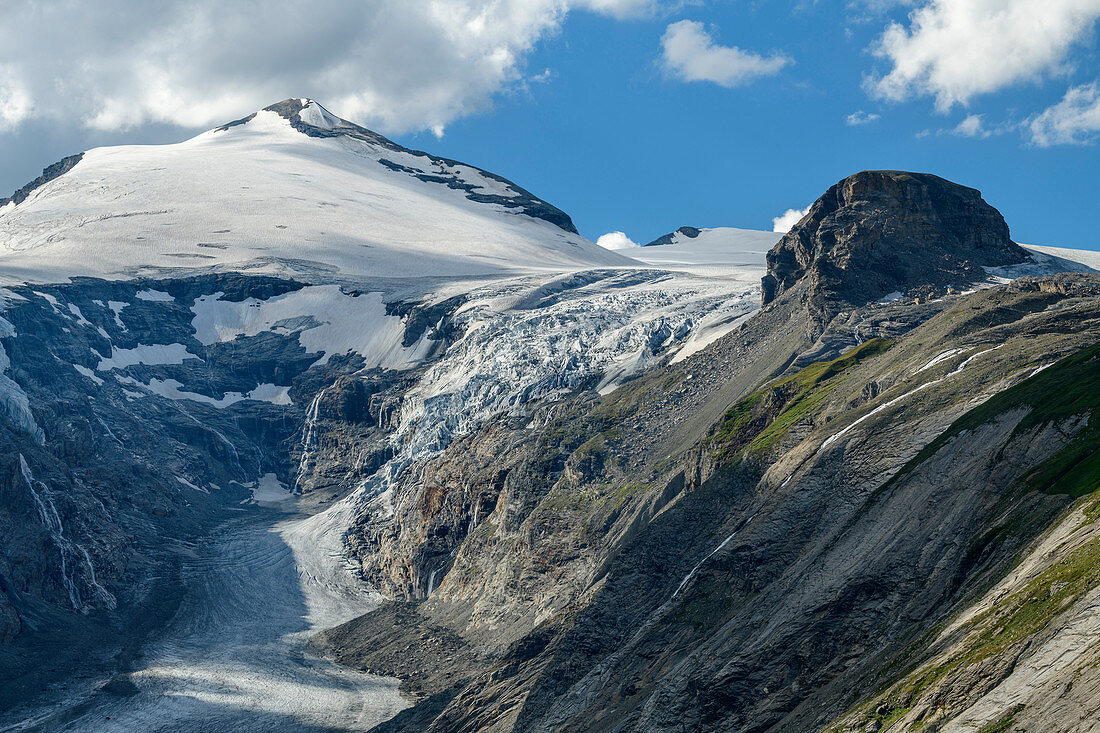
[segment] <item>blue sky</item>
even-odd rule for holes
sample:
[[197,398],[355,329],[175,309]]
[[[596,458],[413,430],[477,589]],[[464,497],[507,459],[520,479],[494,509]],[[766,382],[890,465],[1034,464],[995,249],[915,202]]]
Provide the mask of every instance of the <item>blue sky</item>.
[[[508,177],[569,212],[590,239],[616,229],[642,243],[684,224],[771,229],[774,216],[807,206],[834,181],[859,170],[879,167],[926,171],[978,188],[1004,214],[1017,241],[1100,249],[1092,218],[1100,209],[1100,72],[1096,45],[1100,0],[739,0],[680,3],[639,0],[448,0],[433,4],[377,0],[350,18],[345,4],[313,6],[316,18],[269,10],[269,27],[242,30],[211,3],[208,17],[188,6],[185,21],[166,10],[146,13],[116,12],[116,26],[96,26],[113,3],[103,1],[88,18],[17,14],[0,33],[0,100],[0,190],[13,189],[36,175],[44,165],[81,148],[124,142],[169,142],[287,96],[312,96],[340,115],[388,133],[401,143],[473,163]],[[32,66],[36,34],[56,33],[58,21],[72,23],[73,48]],[[165,26],[177,30],[175,46],[157,45]],[[118,51],[118,24],[136,51]]]

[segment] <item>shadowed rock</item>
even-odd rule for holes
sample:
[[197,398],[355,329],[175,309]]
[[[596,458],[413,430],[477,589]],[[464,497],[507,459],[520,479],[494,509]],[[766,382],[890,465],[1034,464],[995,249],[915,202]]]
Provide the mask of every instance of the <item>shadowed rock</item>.
[[762,279],[764,306],[800,282],[806,281],[812,310],[824,310],[827,300],[859,306],[894,292],[904,292],[919,286],[962,286],[984,278],[982,267],[1016,264],[1028,259],[1026,251],[1011,241],[1008,227],[1000,213],[981,198],[980,192],[929,174],[892,171],[863,171],[838,182],[813,204],[806,216],[785,235],[767,255],[768,274]]
[[681,226],[675,231],[664,235],[642,246],[661,246],[673,243],[677,234],[682,235],[688,238],[693,239],[698,237],[702,230],[698,228],[689,226]]
[[79,153],[67,157],[45,168],[41,175],[16,191],[9,197],[0,199],[0,208],[12,202],[18,205],[27,199],[34,190],[66,173],[82,160],[84,153]]

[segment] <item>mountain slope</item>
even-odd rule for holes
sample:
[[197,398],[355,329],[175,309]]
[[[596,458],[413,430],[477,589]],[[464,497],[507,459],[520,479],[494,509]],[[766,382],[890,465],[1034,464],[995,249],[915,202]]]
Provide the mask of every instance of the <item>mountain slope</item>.
[[[1020,277],[1089,267],[1018,249],[975,191],[919,174],[865,173],[837,185],[800,229],[763,254],[780,235],[731,229],[685,230],[629,259],[578,238],[566,215],[499,176],[398,145],[294,98],[175,146],[101,149],[51,168],[0,209],[2,289],[0,296],[0,727],[58,730],[443,730],[814,730],[823,726],[954,725],[962,713],[989,721],[1028,701],[1004,671],[1028,640],[977,660],[990,670],[980,685],[936,655],[971,652],[965,618],[1010,619],[1025,599],[1007,572],[1068,515],[1094,476],[1090,350],[1100,337],[1096,275]],[[923,257],[914,267],[880,271],[897,239]],[[1045,643],[1086,627],[1058,622],[1024,635]],[[1014,599],[991,615],[979,610],[1000,582]],[[1071,579],[1085,613],[1093,575]],[[936,669],[932,684],[910,689],[905,680]],[[1029,561],[1024,588],[1050,568]],[[1033,716],[1062,725],[1063,711]]]
[[700,229],[692,227],[682,227],[675,232],[663,236],[630,253],[634,258],[652,265],[674,269],[695,269],[716,274],[753,270],[759,271],[758,277],[765,274],[765,255],[783,235],[775,233],[725,227]]
[[389,717],[407,704],[397,693],[398,681],[352,671],[308,653],[308,637],[376,607],[381,597],[361,576],[348,545],[350,526],[385,503],[389,483],[415,474],[447,448],[494,420],[521,421],[533,405],[553,405],[580,391],[612,393],[637,375],[728,329],[757,306],[756,272],[732,279],[658,270],[597,247],[576,235],[564,214],[490,172],[401,148],[304,100],[290,100],[176,146],[103,148],[49,169],[0,210],[2,291],[0,333],[0,529],[0,726],[130,731],[187,726],[266,731],[364,727]]
[[7,281],[55,282],[77,275],[115,278],[217,269],[297,276],[311,280],[469,276],[538,270],[631,265],[629,258],[599,248],[578,236],[566,215],[504,179],[468,165],[407,150],[371,132],[339,119],[310,100],[289,100],[176,145],[101,148],[88,151],[75,165],[0,208],[0,266]]
[[[858,302],[808,273],[729,334],[678,363],[657,367],[603,398],[580,393],[563,404],[531,406],[521,421],[487,423],[431,459],[407,480],[394,477],[384,504],[362,513],[348,539],[364,575],[401,602],[322,634],[323,643],[347,664],[400,675],[424,699],[379,730],[694,730],[771,731],[817,730],[835,720],[901,670],[922,638],[976,602],[1063,515],[1072,497],[1020,482],[1084,433],[1084,416],[1074,412],[1033,420],[1019,407],[991,414],[957,434],[950,426],[984,400],[1048,373],[1042,367],[1094,345],[1100,338],[1095,275],[1028,278],[966,294],[947,289],[956,267],[949,259],[930,281],[906,281],[907,294]],[[875,729],[894,708],[871,708],[844,721],[845,729]],[[845,276],[855,279],[876,260],[854,256]],[[939,212],[901,209],[884,215],[921,218]],[[825,294],[823,312],[806,305]],[[944,724],[924,716],[913,725]],[[1070,719],[1055,716],[1055,731]]]

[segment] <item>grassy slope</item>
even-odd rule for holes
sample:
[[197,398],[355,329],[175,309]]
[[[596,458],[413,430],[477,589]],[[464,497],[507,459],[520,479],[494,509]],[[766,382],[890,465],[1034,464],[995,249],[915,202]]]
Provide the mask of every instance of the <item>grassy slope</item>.
[[[1023,406],[1032,408],[1013,431],[1016,436],[1050,423],[1085,417],[1089,420],[1066,446],[1022,477],[1024,489],[1079,497],[1094,494],[1084,508],[1087,525],[1100,516],[1100,421],[1095,414],[1100,405],[1100,343],[1085,348],[995,396],[955,421],[948,429],[912,460],[898,476],[903,476],[932,455],[954,437],[985,424],[1005,412]],[[868,718],[879,721],[884,731],[913,708],[917,700],[935,686],[949,684],[953,676],[994,656],[1014,653],[1090,590],[1100,585],[1100,539],[1094,539],[1077,548],[1025,585],[967,624],[965,636],[954,646],[951,653],[919,667],[859,708],[876,711]],[[987,730],[1004,730],[1005,720],[1014,721],[1014,714],[992,724]]]
[[768,452],[794,426],[814,413],[835,390],[836,382],[833,378],[865,360],[884,352],[893,345],[893,341],[877,338],[865,342],[833,360],[813,363],[794,374],[764,386],[740,400],[728,409],[714,432],[708,440],[710,449],[721,460],[736,460],[746,455],[758,456]]
[[1015,428],[1014,435],[1022,434],[1042,425],[1061,422],[1077,417],[1087,417],[1088,423],[1067,446],[1038,466],[1024,478],[1030,488],[1054,494],[1067,494],[1076,498],[1093,491],[1100,483],[1100,421],[1094,417],[1100,406],[1100,344],[1096,344],[1067,357],[1017,385],[998,394],[960,418],[935,440],[923,449],[898,475],[904,475],[933,455],[952,438],[967,430],[971,430],[1016,407],[1027,406],[1031,411]]

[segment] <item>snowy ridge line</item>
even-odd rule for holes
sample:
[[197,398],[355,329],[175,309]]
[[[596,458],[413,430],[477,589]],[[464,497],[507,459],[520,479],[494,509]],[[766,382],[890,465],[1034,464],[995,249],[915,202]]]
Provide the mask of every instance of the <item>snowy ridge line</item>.
[[174,145],[122,146],[89,150],[73,169],[41,186],[22,205],[0,208],[0,262],[10,282],[58,283],[79,276],[124,279],[145,275],[221,270],[296,277],[304,282],[357,282],[373,278],[459,278],[610,267],[637,267],[637,261],[594,245],[570,229],[567,216],[514,185],[466,164],[391,150],[356,134],[303,134],[282,114],[264,109],[244,124],[211,131]]

